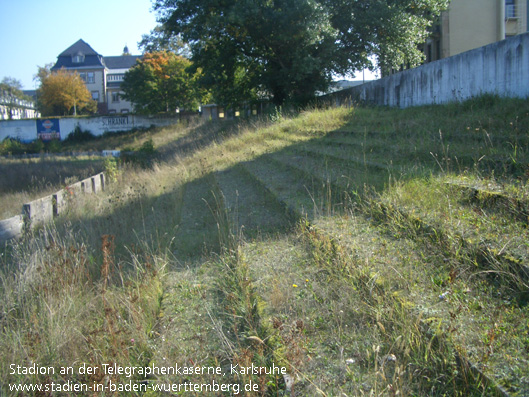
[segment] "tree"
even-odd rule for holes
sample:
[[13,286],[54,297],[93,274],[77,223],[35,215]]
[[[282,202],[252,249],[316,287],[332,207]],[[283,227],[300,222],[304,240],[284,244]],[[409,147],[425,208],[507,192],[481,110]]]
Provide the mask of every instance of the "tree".
[[180,35],[174,35],[170,32],[166,31],[162,25],[157,25],[148,35],[142,35],[142,39],[138,44],[144,53],[149,53],[161,51],[169,51],[189,59],[192,54],[189,45],[183,41]]
[[32,100],[21,91],[23,87],[21,82],[15,78],[9,77],[4,77],[0,85],[0,96],[3,100],[3,104],[8,110],[9,119],[13,119],[13,112],[15,108],[19,107],[18,101],[23,100],[28,101]]
[[203,69],[202,82],[217,89],[214,96],[221,97],[240,93],[251,96],[252,92],[268,92],[278,106],[287,101],[302,104],[307,103],[317,92],[326,90],[334,74],[348,75],[371,65],[370,57],[375,56],[384,69],[396,67],[402,64],[418,65],[422,58],[416,45],[423,41],[433,18],[448,4],[448,0],[206,0],[155,0],[154,7],[159,13],[159,19],[167,32],[178,35],[191,44],[194,65]]
[[172,52],[166,51],[157,51],[143,55],[143,59],[138,61],[136,65],[127,71],[121,87],[124,93],[123,98],[133,103],[137,112],[142,113],[153,113],[174,111],[178,108],[183,108],[190,110],[198,108],[201,93],[198,89],[196,82],[200,71],[191,74],[188,70],[192,64],[189,60]]
[[42,79],[39,91],[39,103],[43,115],[66,115],[71,114],[76,115],[79,113],[93,113],[97,110],[97,105],[96,101],[92,99],[91,95],[80,76],[77,72],[71,73],[64,69],[60,69],[58,72],[50,73],[44,68],[39,68],[39,77]]

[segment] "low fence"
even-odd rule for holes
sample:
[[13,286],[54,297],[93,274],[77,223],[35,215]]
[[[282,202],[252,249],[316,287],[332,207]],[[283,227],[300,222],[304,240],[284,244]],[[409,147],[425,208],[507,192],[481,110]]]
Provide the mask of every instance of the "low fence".
[[30,202],[22,205],[22,214],[0,221],[0,243],[4,243],[11,239],[22,237],[25,232],[50,221],[55,217],[63,213],[67,209],[69,200],[80,194],[94,194],[105,190],[105,177],[103,172],[68,186],[64,189],[53,194]]

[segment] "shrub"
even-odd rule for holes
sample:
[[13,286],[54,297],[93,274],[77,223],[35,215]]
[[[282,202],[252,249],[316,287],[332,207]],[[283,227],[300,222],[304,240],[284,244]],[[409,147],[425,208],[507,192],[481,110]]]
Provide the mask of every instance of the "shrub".
[[94,140],[98,138],[89,131],[83,131],[79,125],[77,125],[72,133],[69,134],[65,140],[67,142],[84,142]]
[[27,152],[27,145],[23,143],[19,140],[11,137],[6,137],[0,144],[0,155],[13,155],[22,154]]
[[153,163],[157,156],[157,152],[151,138],[143,143],[141,147],[138,149],[125,148],[121,153],[121,158],[124,163],[127,163],[140,166],[142,168],[148,168],[152,167]]
[[45,146],[44,142],[40,139],[37,139],[32,142],[29,145],[28,150],[29,148],[28,152],[35,153],[40,153],[44,151]]

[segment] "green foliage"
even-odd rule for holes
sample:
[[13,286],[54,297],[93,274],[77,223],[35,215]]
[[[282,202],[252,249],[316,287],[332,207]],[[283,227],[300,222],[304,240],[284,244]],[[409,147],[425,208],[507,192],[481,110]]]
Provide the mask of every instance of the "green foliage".
[[82,142],[91,141],[97,139],[97,137],[93,135],[90,131],[83,131],[79,125],[77,125],[72,133],[71,133],[66,137],[65,142]]
[[191,54],[189,45],[184,42],[180,36],[174,36],[169,32],[164,29],[163,25],[158,25],[147,35],[143,35],[139,45],[145,53],[150,53],[158,51],[169,51],[186,58],[190,58]]
[[126,148],[122,151],[121,155],[121,159],[123,163],[127,163],[138,166],[142,168],[151,168],[157,156],[157,152],[154,146],[152,139],[149,139],[142,144],[140,148],[136,149]]
[[118,167],[118,161],[116,158],[112,157],[106,157],[103,164],[106,177],[111,183],[113,183],[117,182],[117,181],[120,171]]
[[386,0],[374,2],[367,0],[346,2],[339,0],[224,1],[220,3],[215,0],[157,0],[154,7],[159,12],[166,31],[172,32],[191,44],[195,67],[203,69],[202,84],[213,90],[214,100],[225,105],[233,105],[239,102],[249,102],[260,96],[272,96],[276,106],[290,101],[295,104],[305,104],[315,97],[317,92],[326,90],[334,74],[350,74],[367,66],[373,66],[369,58],[374,55],[384,70],[398,67],[403,64],[416,65],[423,59],[416,45],[425,40],[431,22],[448,4],[448,0]]
[[6,137],[0,144],[0,155],[15,155],[22,154],[26,152],[26,145],[19,140],[10,137]]
[[52,140],[48,142],[44,142],[40,139],[37,139],[31,142],[27,143],[22,142],[19,140],[8,137],[4,139],[4,141],[0,143],[0,155],[13,155],[32,154],[36,154],[44,152],[57,153],[62,151],[62,142],[56,139]]
[[123,98],[133,103],[136,112],[148,114],[163,112],[174,112],[177,108],[195,111],[198,107],[202,93],[197,89],[196,81],[200,72],[192,73],[188,71],[191,65],[190,61],[169,51],[159,51],[145,54],[144,58],[126,73],[122,84]]

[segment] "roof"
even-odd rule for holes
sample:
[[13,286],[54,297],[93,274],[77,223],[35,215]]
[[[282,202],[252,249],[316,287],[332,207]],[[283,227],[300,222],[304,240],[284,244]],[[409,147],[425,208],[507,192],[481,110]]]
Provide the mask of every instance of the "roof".
[[[97,53],[93,48],[81,39],[80,39],[60,54],[55,65],[50,70],[57,70],[63,68],[69,69],[92,68],[103,68],[104,66],[102,62],[102,56]],[[73,56],[77,55],[80,54],[84,56],[84,61],[81,63],[73,63]]]
[[80,52],[86,56],[90,55],[94,55],[98,56],[99,55],[91,46],[81,39],[75,43],[60,54],[59,57],[76,55]]
[[121,56],[107,56],[103,57],[103,61],[105,65],[108,69],[128,69],[134,66],[137,60],[142,58],[140,57],[142,56],[125,55]]
[[[55,70],[63,68],[71,69],[94,68],[123,69],[129,69],[135,65],[137,60],[141,58],[141,56],[126,55],[118,56],[112,56],[104,57],[96,52],[92,47],[83,40],[81,39],[65,50],[59,55],[56,64],[50,69]],[[84,61],[81,63],[73,63],[73,57],[79,54],[84,55]]]

